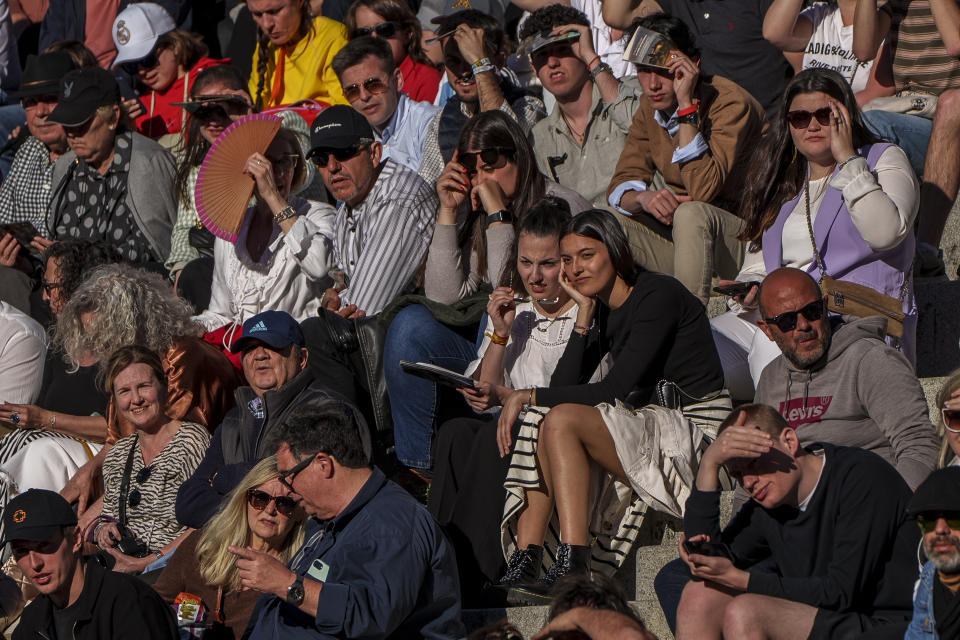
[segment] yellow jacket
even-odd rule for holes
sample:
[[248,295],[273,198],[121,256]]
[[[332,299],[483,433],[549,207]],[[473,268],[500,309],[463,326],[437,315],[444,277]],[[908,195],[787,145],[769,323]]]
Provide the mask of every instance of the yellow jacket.
[[[283,84],[279,99],[271,101],[275,73],[281,48],[268,44],[269,60],[267,64],[263,85],[259,92],[263,100],[263,108],[293,103],[300,100],[312,99],[332,104],[349,104],[343,95],[340,83],[330,64],[334,56],[347,42],[347,28],[339,22],[323,17],[315,17],[309,32],[285,56],[283,70]],[[259,82],[258,65],[261,53],[259,44],[254,54],[249,86],[250,94],[256,102]]]

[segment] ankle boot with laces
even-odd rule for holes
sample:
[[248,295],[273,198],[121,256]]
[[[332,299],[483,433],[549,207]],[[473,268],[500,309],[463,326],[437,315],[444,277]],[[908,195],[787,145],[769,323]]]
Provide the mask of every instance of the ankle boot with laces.
[[523,583],[535,583],[540,575],[543,555],[543,547],[538,545],[530,545],[525,549],[515,549],[508,560],[506,571],[497,584],[488,584],[483,588],[481,598],[484,606],[493,607],[501,607],[506,605],[508,593],[513,586]]
[[509,591],[507,598],[511,604],[548,604],[551,600],[551,591],[555,583],[560,579],[569,575],[585,574],[589,576],[590,572],[591,552],[589,546],[572,545],[567,543],[559,543],[555,563],[545,575],[538,580],[517,584]]

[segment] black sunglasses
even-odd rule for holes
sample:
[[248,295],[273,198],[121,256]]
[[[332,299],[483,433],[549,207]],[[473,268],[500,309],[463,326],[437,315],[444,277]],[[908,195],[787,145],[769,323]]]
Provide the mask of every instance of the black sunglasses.
[[785,332],[793,331],[797,327],[798,314],[802,314],[805,319],[811,322],[816,321],[822,318],[824,313],[824,305],[823,300],[816,300],[797,310],[782,313],[772,318],[764,318],[764,323],[776,325],[780,331]]
[[368,94],[376,95],[384,93],[387,89],[387,85],[385,81],[379,78],[373,77],[365,80],[361,83],[356,83],[343,87],[343,92],[346,99],[351,102],[359,98],[361,93],[361,86]]
[[157,65],[158,61],[158,51],[155,49],[145,57],[135,61],[124,63],[120,66],[131,76],[135,76],[140,68],[151,69]]
[[397,22],[387,21],[378,24],[372,27],[359,27],[354,29],[350,35],[350,39],[366,36],[374,34],[379,37],[386,39],[392,38],[396,35],[397,31],[400,26]]
[[43,289],[49,297],[54,289],[62,288],[65,284],[61,282],[49,282],[42,279],[41,284]]
[[477,152],[463,152],[458,154],[457,158],[457,162],[463,166],[469,173],[475,173],[477,169],[478,159],[484,164],[498,168],[504,164],[497,162],[504,156],[513,156],[515,153],[515,149],[502,147],[490,147]]
[[250,489],[247,493],[248,504],[256,510],[259,511],[266,509],[270,502],[274,501],[277,512],[287,517],[292,517],[296,511],[297,501],[287,496],[274,496],[264,491],[255,489]]
[[292,491],[296,492],[292,484],[294,478],[312,462],[315,456],[310,456],[305,459],[289,470],[281,474],[279,477],[280,482],[290,489]]
[[[134,488],[129,495],[129,505],[132,509],[136,507],[142,502],[142,495],[139,488]],[[136,482],[139,484],[145,483],[149,478],[152,472],[152,466],[147,466],[140,470],[135,477]]]
[[787,119],[791,126],[798,129],[803,129],[809,126],[811,119],[815,117],[820,125],[825,126],[829,126],[831,121],[832,111],[830,107],[824,107],[813,112],[802,110],[795,110],[787,112]]
[[923,533],[928,533],[934,531],[937,525],[938,519],[942,517],[946,520],[948,527],[954,530],[960,530],[960,512],[927,512],[921,513],[916,516],[917,523]]
[[368,146],[369,142],[363,142],[341,149],[316,149],[311,152],[309,158],[319,168],[327,168],[331,156],[339,162],[343,162],[351,159],[357,156],[362,150]]

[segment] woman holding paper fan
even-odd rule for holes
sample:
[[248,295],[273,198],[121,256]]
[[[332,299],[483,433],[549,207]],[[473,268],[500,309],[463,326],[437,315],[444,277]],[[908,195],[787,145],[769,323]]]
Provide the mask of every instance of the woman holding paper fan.
[[214,250],[215,266],[209,307],[196,318],[210,331],[231,323],[241,324],[248,318],[266,309],[286,311],[299,321],[316,314],[320,296],[329,283],[328,271],[332,263],[332,241],[335,210],[327,204],[312,202],[291,196],[291,190],[304,182],[306,175],[306,166],[296,134],[291,129],[281,128],[265,153],[254,153],[247,158],[243,172],[254,179],[255,204],[246,210],[235,243],[217,237]]

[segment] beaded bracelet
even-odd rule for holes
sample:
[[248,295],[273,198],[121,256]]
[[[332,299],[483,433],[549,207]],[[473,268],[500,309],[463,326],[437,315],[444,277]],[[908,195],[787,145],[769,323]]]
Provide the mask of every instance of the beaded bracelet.
[[485,336],[489,338],[493,344],[501,345],[502,346],[507,344],[509,339],[508,337],[502,337],[498,335],[494,332],[486,332]]

